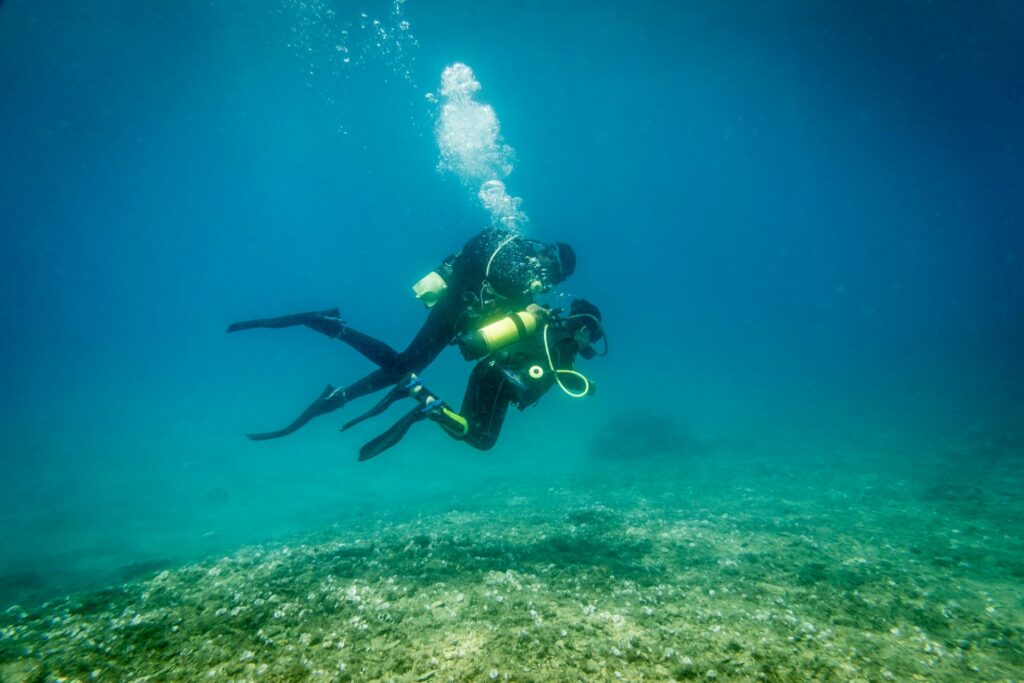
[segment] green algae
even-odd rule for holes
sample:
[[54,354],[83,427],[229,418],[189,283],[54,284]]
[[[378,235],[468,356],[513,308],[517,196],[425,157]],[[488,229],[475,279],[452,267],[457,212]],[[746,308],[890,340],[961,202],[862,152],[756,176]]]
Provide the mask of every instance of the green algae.
[[70,680],[395,681],[726,680],[759,681],[1017,680],[1024,677],[1024,607],[1018,570],[1024,539],[1012,521],[1022,501],[1002,498],[998,517],[936,504],[934,481],[888,480],[846,469],[808,482],[805,467],[777,468],[765,485],[762,468],[740,467],[734,461],[685,472],[635,473],[612,472],[534,487],[510,480],[459,500],[458,508],[405,517],[381,513],[282,545],[243,548],[231,556],[170,570],[112,588],[56,600],[36,609],[10,608],[0,619],[0,681]]

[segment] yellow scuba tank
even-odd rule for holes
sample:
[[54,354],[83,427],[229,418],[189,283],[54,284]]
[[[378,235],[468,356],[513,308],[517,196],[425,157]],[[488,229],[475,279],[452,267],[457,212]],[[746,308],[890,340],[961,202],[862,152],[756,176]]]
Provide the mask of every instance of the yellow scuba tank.
[[485,356],[531,335],[537,331],[539,322],[544,309],[536,304],[532,304],[523,311],[507,316],[464,335],[459,340],[460,349],[467,360],[474,360]]

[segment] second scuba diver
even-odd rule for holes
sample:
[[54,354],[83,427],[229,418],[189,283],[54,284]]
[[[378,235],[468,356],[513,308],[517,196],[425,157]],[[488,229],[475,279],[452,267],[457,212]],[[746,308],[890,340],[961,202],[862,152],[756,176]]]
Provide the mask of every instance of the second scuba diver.
[[289,435],[316,417],[339,409],[349,401],[395,384],[407,374],[422,372],[448,344],[494,318],[525,309],[537,294],[546,292],[569,277],[575,269],[575,251],[565,243],[548,244],[526,239],[514,232],[488,228],[471,238],[460,252],[451,256],[414,286],[415,295],[431,310],[426,321],[406,349],[400,353],[384,342],[352,329],[340,319],[338,309],[232,323],[227,332],[259,328],[279,328],[301,325],[347,344],[377,365],[378,369],[344,388],[329,385],[290,425],[277,431],[246,435],[253,440],[273,439]]
[[[407,374],[372,410],[346,424],[343,430],[383,412],[393,403],[406,397],[415,399],[418,405],[397,421],[393,426],[360,449],[359,460],[367,460],[396,445],[414,424],[427,418],[435,422],[451,436],[481,450],[488,450],[496,443],[510,403],[523,410],[534,404],[556,383],[568,396],[578,398],[592,394],[593,386],[585,376],[574,369],[577,354],[589,359],[607,352],[607,343],[598,308],[584,299],[573,300],[569,315],[562,317],[556,312],[535,305],[460,337],[459,344],[465,357],[472,360],[481,358],[471,373],[461,408],[458,413],[424,386],[414,373]],[[604,338],[604,348],[601,354],[595,351],[594,345]]]

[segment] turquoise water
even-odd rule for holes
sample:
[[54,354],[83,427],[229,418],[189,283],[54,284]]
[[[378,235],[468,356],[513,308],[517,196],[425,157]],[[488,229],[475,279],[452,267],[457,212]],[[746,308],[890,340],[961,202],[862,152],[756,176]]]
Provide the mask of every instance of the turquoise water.
[[[1024,337],[1021,266],[1024,17],[1016,3],[823,5],[461,3],[292,1],[233,6],[196,0],[159,8],[115,0],[91,4],[0,2],[0,611],[0,681],[68,678],[245,679],[541,680],[732,680],[1014,680],[1023,677],[1021,584]],[[547,300],[557,306],[584,296],[602,308],[611,345],[609,356],[579,363],[598,391],[579,401],[553,391],[527,412],[512,411],[496,448],[477,453],[425,423],[377,460],[356,462],[359,447],[398,417],[396,412],[341,434],[338,427],[373,404],[369,397],[276,442],[250,443],[245,433],[281,428],[328,384],[346,385],[372,368],[353,351],[302,328],[223,334],[230,321],[338,306],[351,325],[402,347],[426,316],[409,287],[487,224],[511,225],[533,239],[571,242],[580,257],[575,275]],[[430,387],[457,405],[471,367],[450,349],[425,374]],[[463,79],[442,85],[442,73],[463,63]]]

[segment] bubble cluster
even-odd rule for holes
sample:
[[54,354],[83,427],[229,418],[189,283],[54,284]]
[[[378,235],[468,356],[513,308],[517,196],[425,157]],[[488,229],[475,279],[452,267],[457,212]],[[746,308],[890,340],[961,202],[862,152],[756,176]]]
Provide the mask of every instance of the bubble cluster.
[[528,217],[520,210],[521,198],[509,196],[504,183],[496,179],[485,181],[478,192],[478,197],[485,208],[496,222],[503,227],[514,230],[526,223]]
[[472,98],[474,94],[481,89],[481,85],[476,79],[470,67],[461,63],[455,63],[445,69],[442,75],[442,81],[441,94],[447,98],[458,99]]
[[385,2],[367,2],[366,11],[352,12],[350,16],[345,16],[335,9],[337,3],[327,0],[286,0],[280,7],[280,13],[290,20],[290,38],[288,45],[303,62],[307,85],[323,92],[325,101],[330,107],[337,104],[333,93],[338,92],[337,83],[348,79],[352,69],[380,65],[411,87],[416,88],[412,68],[419,43],[404,15],[405,0],[389,0]]
[[[440,154],[439,169],[456,173],[465,184],[478,189],[477,197],[488,212],[494,225],[511,229],[520,229],[529,219],[520,208],[521,199],[509,195],[501,179],[508,176],[513,168],[514,150],[502,140],[499,121],[492,107],[474,99],[481,87],[470,67],[462,63],[456,63],[447,67],[442,74],[440,93],[442,102],[435,132]],[[437,98],[427,98],[437,102]]]

